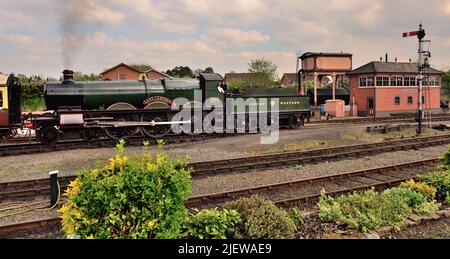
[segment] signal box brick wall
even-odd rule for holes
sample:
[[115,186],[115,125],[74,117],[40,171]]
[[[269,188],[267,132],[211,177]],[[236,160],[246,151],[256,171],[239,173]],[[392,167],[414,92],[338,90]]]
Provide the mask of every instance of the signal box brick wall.
[[[376,62],[372,62],[349,73],[350,78],[351,96],[354,97],[357,108],[358,116],[365,116],[386,117],[394,113],[413,113],[417,111],[419,102],[418,89],[416,78],[418,74],[417,64],[412,63]],[[424,111],[440,112],[440,107],[442,72],[430,68],[429,72],[424,74],[425,78],[423,89]]]

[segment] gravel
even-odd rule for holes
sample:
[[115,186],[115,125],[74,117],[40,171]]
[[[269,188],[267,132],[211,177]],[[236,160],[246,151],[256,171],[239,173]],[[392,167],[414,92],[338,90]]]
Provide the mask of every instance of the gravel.
[[311,178],[346,172],[391,165],[439,157],[447,150],[448,146],[435,147],[427,148],[415,151],[401,151],[381,154],[368,157],[331,162],[327,162],[314,165],[306,165],[298,169],[292,167],[280,169],[248,172],[244,174],[215,176],[202,179],[193,179],[192,192],[194,196],[203,195],[213,193],[229,191],[263,185]]

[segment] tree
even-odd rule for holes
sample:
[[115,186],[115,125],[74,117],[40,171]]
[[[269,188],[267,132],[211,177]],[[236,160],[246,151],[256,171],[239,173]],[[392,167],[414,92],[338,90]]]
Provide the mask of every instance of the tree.
[[169,70],[165,73],[172,77],[179,78],[192,78],[194,74],[192,70],[189,67],[185,66],[178,66],[171,70]]
[[214,69],[210,67],[207,67],[204,71],[204,73],[214,73]]
[[265,74],[273,81],[278,81],[277,72],[278,67],[273,63],[270,61],[266,60],[264,58],[260,59],[257,59],[253,60],[248,64],[249,66],[248,72],[251,73],[260,73]]
[[83,74],[79,73],[81,74],[74,75],[74,81],[96,81],[100,80],[100,76],[92,73],[88,75],[89,74]]
[[442,87],[445,88],[450,89],[450,69],[447,73],[446,72],[442,78]]
[[141,72],[146,72],[146,71],[154,69],[151,65],[145,64],[132,64],[129,66]]

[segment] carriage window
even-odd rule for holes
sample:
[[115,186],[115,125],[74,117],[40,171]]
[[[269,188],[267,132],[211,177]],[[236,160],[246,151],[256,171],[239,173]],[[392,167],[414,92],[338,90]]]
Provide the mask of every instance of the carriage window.
[[0,91],[0,108],[4,107],[3,106],[3,93],[4,92]]
[[408,105],[412,105],[413,103],[413,97],[412,96],[408,96]]

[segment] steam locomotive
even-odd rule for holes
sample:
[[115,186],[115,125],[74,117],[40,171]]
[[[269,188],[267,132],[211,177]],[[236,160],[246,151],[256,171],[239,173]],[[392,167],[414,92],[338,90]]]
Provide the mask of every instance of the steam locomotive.
[[[39,115],[31,114],[24,119],[31,121],[29,128],[34,129],[38,140],[44,143],[55,143],[68,134],[77,134],[86,140],[95,140],[106,136],[113,139],[124,139],[137,135],[143,135],[153,138],[161,138],[170,133],[173,125],[194,125],[195,121],[203,118],[211,112],[224,112],[224,109],[217,109],[228,98],[242,98],[250,106],[256,106],[263,105],[262,97],[271,102],[275,97],[279,102],[279,113],[280,124],[295,128],[300,127],[310,117],[309,100],[308,96],[299,96],[296,89],[276,88],[265,88],[241,90],[233,93],[228,93],[219,87],[224,78],[218,74],[201,74],[195,78],[189,79],[171,79],[149,80],[145,79],[133,81],[106,81],[74,82],[73,77],[73,72],[65,69],[62,82],[48,82],[44,88],[44,97],[47,110],[44,114]],[[5,129],[11,129],[18,126],[17,114],[20,110],[20,86],[16,78],[11,76],[7,89],[11,96],[9,110],[11,123]],[[235,128],[249,129],[251,110],[235,111]],[[187,111],[193,116],[186,120],[174,120],[174,116],[182,110]],[[209,102],[208,108],[204,107],[205,100]],[[271,112],[269,108],[269,120]]]

